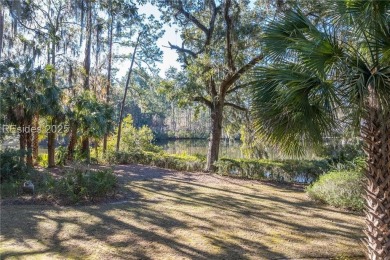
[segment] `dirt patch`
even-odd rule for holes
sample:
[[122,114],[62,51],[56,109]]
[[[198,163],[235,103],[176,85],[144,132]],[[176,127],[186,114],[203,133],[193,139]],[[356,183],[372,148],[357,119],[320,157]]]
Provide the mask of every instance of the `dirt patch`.
[[44,205],[1,205],[1,260],[14,257],[20,259],[42,258],[49,259],[77,258],[86,259],[298,259],[332,258],[350,256],[354,259],[363,258],[363,249],[360,244],[364,222],[362,216],[353,213],[319,205],[309,200],[301,187],[288,186],[222,177],[214,174],[177,172],[159,168],[136,165],[120,165],[113,168],[126,194],[122,201],[111,201],[97,205],[64,207]]

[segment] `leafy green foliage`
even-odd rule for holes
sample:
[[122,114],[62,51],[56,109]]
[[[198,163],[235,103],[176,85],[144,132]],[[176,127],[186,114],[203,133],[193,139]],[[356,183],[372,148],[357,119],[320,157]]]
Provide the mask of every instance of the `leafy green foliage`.
[[[131,152],[137,150],[150,151],[157,152],[162,150],[151,142],[154,140],[154,135],[151,129],[147,126],[143,126],[137,129],[137,128],[133,126],[133,120],[130,114],[123,119],[121,145],[121,150],[128,152]],[[116,139],[118,129],[116,129],[114,134],[109,137],[108,142],[108,151],[115,151]]]
[[55,188],[54,193],[57,199],[62,201],[64,203],[74,203],[82,201],[92,201],[106,197],[115,193],[115,189],[117,186],[117,179],[114,173],[110,170],[91,170],[79,168],[74,169],[69,171],[55,184]]
[[324,145],[319,155],[323,157],[328,158],[329,161],[333,163],[340,163],[345,164],[345,163],[353,161],[355,158],[359,157],[363,157],[364,155],[361,143],[354,144],[350,143],[352,144],[345,144],[343,145],[339,144],[331,145],[333,144]]
[[241,126],[240,131],[240,139],[242,142],[240,149],[245,158],[252,159],[261,159],[268,158],[268,154],[267,149],[261,139],[257,137],[252,128],[247,126],[245,124]]
[[331,171],[321,176],[316,182],[309,186],[306,190],[309,196],[314,199],[328,204],[337,207],[345,208],[359,211],[363,211],[364,205],[363,193],[364,191],[363,186],[364,176],[361,171]]
[[110,133],[113,129],[113,118],[114,112],[112,107],[105,103],[99,102],[95,94],[89,91],[84,91],[82,94],[74,98],[74,99],[71,103],[72,109],[69,113],[70,117],[78,124],[83,131],[83,135],[97,138],[101,137],[105,134]]
[[236,176],[254,179],[269,179],[292,182],[297,181],[297,177],[301,181],[305,181],[307,182],[317,178],[321,174],[330,169],[328,163],[324,160],[320,161],[298,160],[268,160],[264,159],[260,160],[248,159],[240,159],[238,160],[221,158],[216,164],[218,168],[218,173],[223,175]]
[[158,167],[183,171],[202,171],[204,166],[204,157],[200,158],[196,156],[192,156],[184,154],[167,154],[162,152],[158,153],[150,152],[146,152],[139,150],[135,150],[131,151],[126,151],[114,152],[108,153],[106,159],[109,163],[114,164],[140,164],[156,166]]
[[386,111],[389,107],[390,88],[388,83],[390,59],[385,59],[388,55],[389,41],[388,11],[390,7],[388,1],[329,1],[329,7],[321,23],[316,23],[297,8],[282,13],[264,28],[263,47],[268,59],[266,66],[255,68],[253,75],[252,89],[253,99],[252,110],[256,123],[256,130],[262,138],[270,144],[280,147],[288,154],[302,155],[308,147],[318,148],[325,137],[342,131],[346,124],[360,125],[363,109],[368,97],[370,85],[374,88],[380,106]]
[[54,179],[49,174],[35,170],[29,167],[23,162],[20,161],[20,155],[21,151],[17,150],[6,149],[6,150],[0,152],[0,159],[1,185],[0,189],[2,197],[12,197],[17,196],[22,194],[22,190],[21,188],[23,183],[28,180],[33,182],[35,189],[35,194],[45,193],[53,187],[54,183]]
[[58,149],[57,149],[55,154],[56,156],[56,164],[61,166],[65,165],[65,164],[67,157],[67,151],[66,147],[60,146],[62,147],[58,147]]
[[[14,61],[7,60],[0,64],[0,71],[3,79],[0,82],[0,94],[2,98],[0,100],[1,109],[7,118],[8,122],[19,125],[31,122],[32,118],[35,113],[40,113],[47,112],[48,110],[57,109],[57,112],[61,111],[58,106],[54,106],[53,104],[58,104],[58,90],[55,86],[49,86],[49,76],[48,71],[39,67],[34,67],[34,62],[30,59],[24,59],[20,60]],[[53,101],[52,97],[55,93],[57,99]]]
[[40,166],[45,168],[48,167],[48,154],[46,153],[40,153],[42,154],[38,154],[38,156],[37,161]]
[[9,149],[5,149],[0,151],[0,181],[1,183],[6,182],[11,182],[24,179],[27,175],[28,171],[30,170],[26,164],[22,161],[20,159],[22,154],[26,153],[23,151]]

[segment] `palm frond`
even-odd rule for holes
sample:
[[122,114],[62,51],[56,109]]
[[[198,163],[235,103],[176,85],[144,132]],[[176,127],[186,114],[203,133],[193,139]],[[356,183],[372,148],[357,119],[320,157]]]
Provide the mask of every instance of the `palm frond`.
[[328,82],[322,80],[313,73],[307,73],[306,69],[293,64],[282,65],[278,64],[278,67],[267,67],[257,68],[254,72],[254,81],[252,85],[253,102],[252,105],[252,114],[256,121],[255,128],[257,132],[264,140],[273,145],[278,145],[287,153],[291,155],[303,155],[305,150],[309,146],[315,147],[323,141],[323,136],[331,132],[334,126],[336,116],[334,112],[334,108],[338,101],[333,85]]

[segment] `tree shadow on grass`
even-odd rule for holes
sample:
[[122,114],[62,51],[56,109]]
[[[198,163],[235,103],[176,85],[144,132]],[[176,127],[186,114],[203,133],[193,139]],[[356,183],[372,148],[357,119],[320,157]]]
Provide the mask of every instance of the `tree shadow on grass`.
[[[334,212],[328,215],[326,210],[315,205],[310,202],[295,198],[283,198],[258,192],[256,187],[237,186],[233,183],[223,181],[224,189],[219,184],[200,180],[195,176],[156,168],[136,166],[118,166],[116,170],[129,193],[136,194],[135,198],[122,204],[104,204],[92,206],[59,207],[47,206],[16,206],[10,205],[2,207],[1,221],[2,259],[11,257],[58,256],[72,258],[99,257],[103,259],[157,259],[166,258],[215,259],[285,259],[293,257],[321,257],[311,250],[316,244],[308,245],[309,241],[318,241],[320,235],[324,241],[331,237],[347,241],[358,241],[360,234],[360,225],[346,222],[341,212]],[[333,257],[337,252],[324,251],[322,257]],[[312,218],[319,218],[321,222],[308,222]],[[285,246],[289,250],[283,250],[283,242]]]

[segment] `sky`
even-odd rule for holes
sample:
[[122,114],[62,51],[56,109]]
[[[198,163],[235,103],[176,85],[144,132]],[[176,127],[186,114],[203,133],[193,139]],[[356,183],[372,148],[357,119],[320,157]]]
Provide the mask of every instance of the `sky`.
[[[156,65],[160,70],[160,76],[164,78],[165,72],[172,66],[180,69],[180,65],[177,61],[178,55],[175,51],[163,46],[168,46],[168,41],[172,43],[172,44],[176,44],[180,45],[181,41],[179,32],[177,32],[177,28],[164,24],[163,28],[165,32],[162,38],[160,38],[157,42],[158,47],[163,51],[163,63],[157,63]],[[157,7],[154,6],[149,3],[139,7],[139,13],[148,15],[154,15],[157,20],[160,16],[160,13]],[[130,60],[122,63],[120,66],[117,76],[120,78],[126,75],[128,71],[130,64]]]

